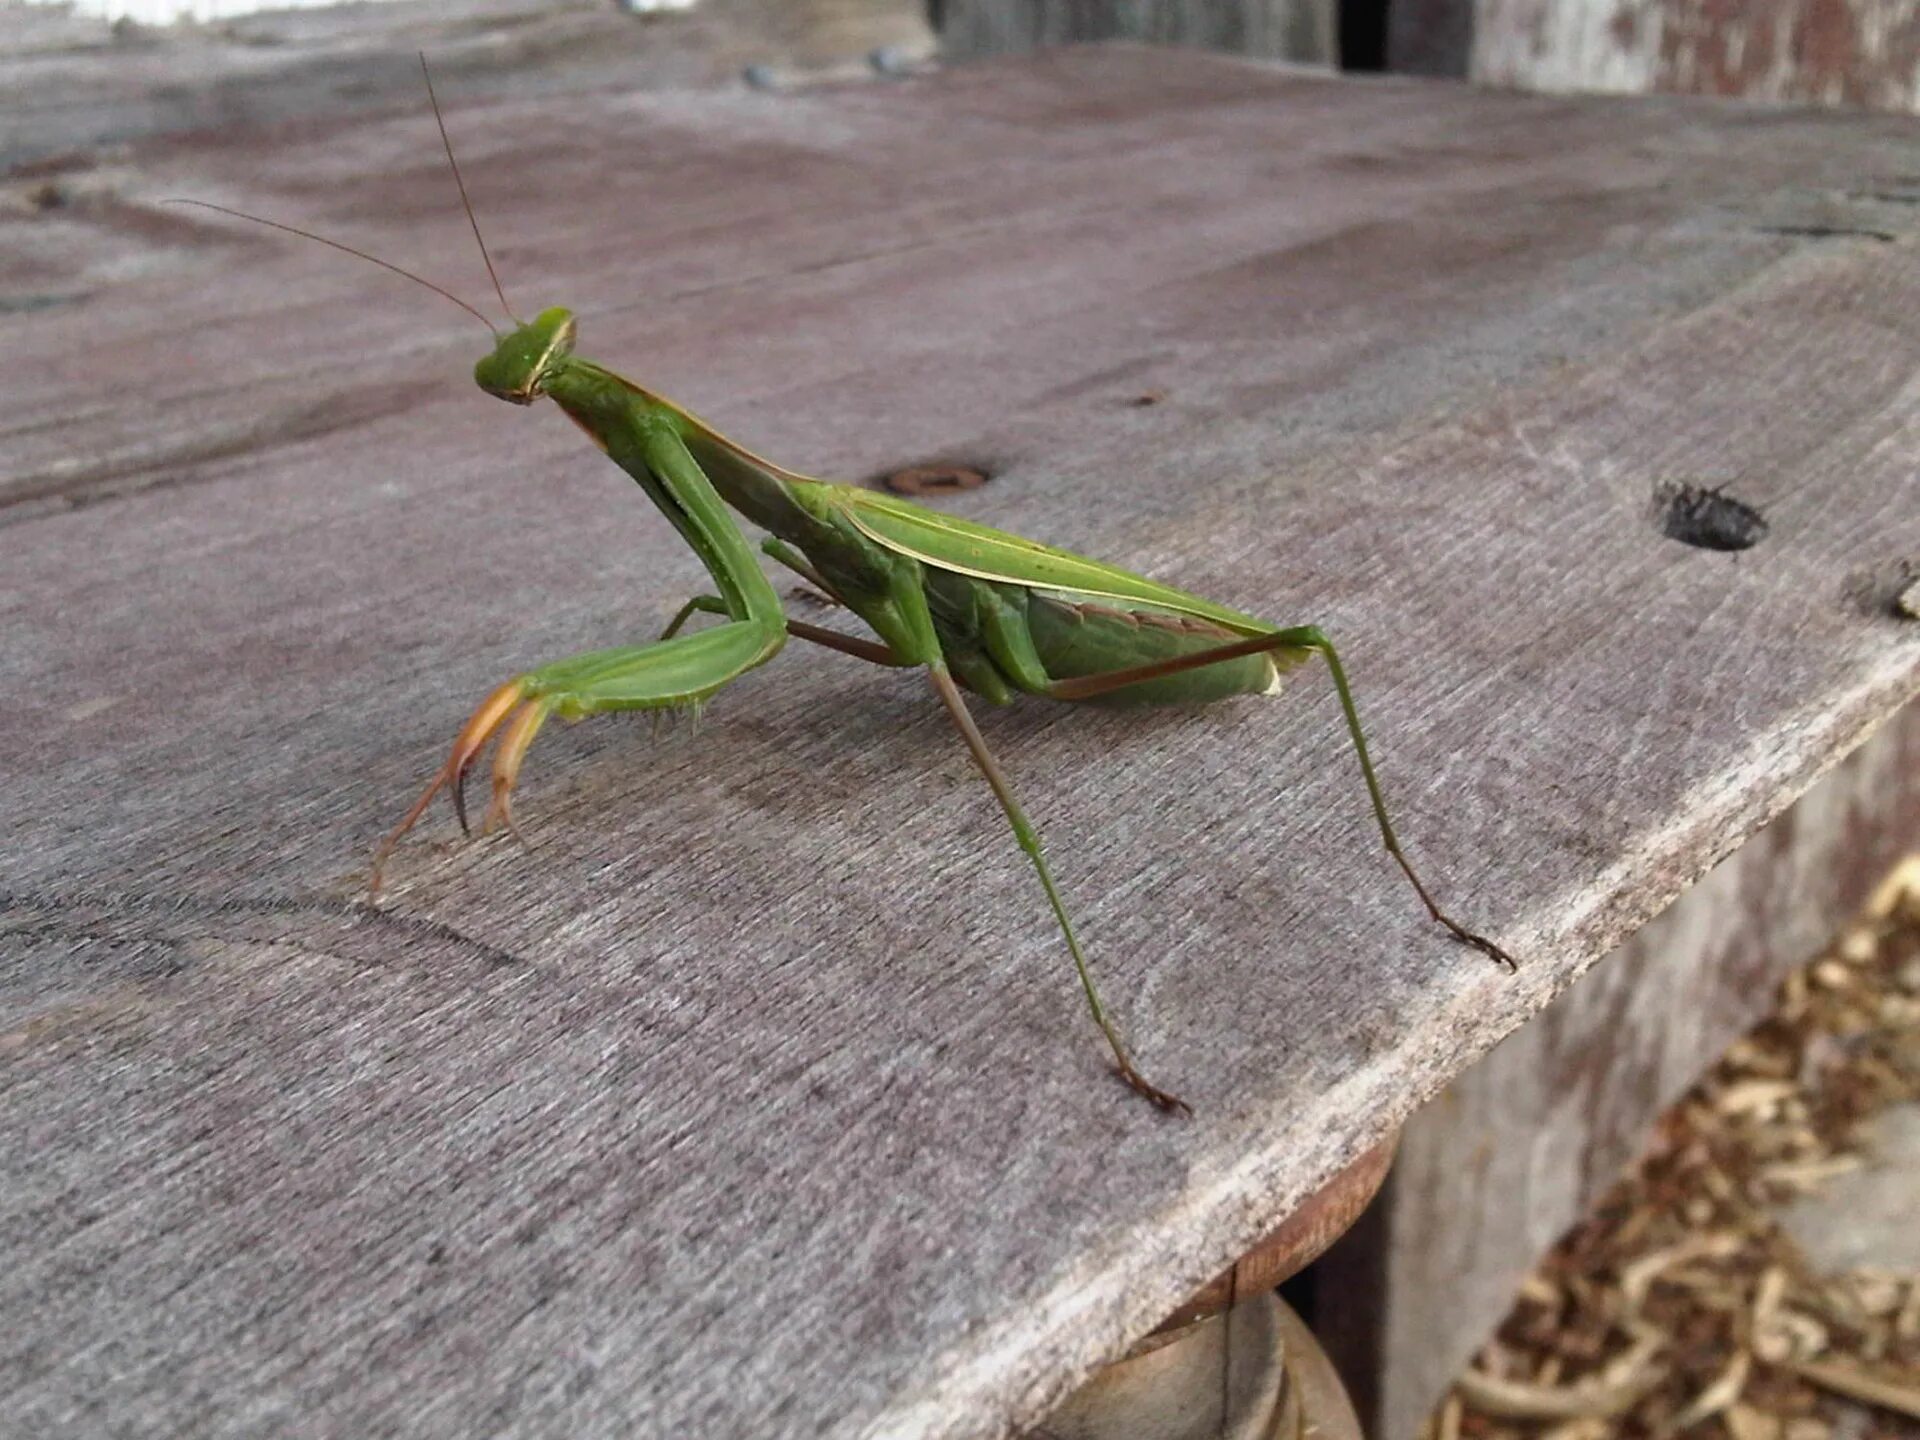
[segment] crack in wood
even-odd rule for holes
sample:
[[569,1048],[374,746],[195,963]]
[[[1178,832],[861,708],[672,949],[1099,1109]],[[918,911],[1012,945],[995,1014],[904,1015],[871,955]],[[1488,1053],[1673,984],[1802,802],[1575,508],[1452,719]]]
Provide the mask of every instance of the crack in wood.
[[[492,967],[533,968],[533,961],[469,935],[446,922],[396,913],[360,901],[321,896],[234,897],[212,900],[186,893],[175,895],[97,891],[43,892],[0,892],[0,918],[39,911],[55,918],[0,931],[0,940],[50,931],[109,943],[123,938],[75,930],[61,923],[69,917],[79,920],[87,910],[99,910],[107,920],[125,923],[173,918],[214,922],[244,916],[304,917],[320,921],[366,923],[412,938],[450,943]],[[162,931],[140,931],[126,939],[159,945],[180,943]],[[300,934],[292,931],[281,939],[294,941]],[[216,934],[208,938],[224,939],[241,937]]]
[[121,452],[88,465],[54,467],[0,481],[0,526],[27,521],[50,512],[49,508],[64,512],[156,490],[203,483],[219,477],[204,468],[217,461],[250,454],[262,454],[403,413],[440,389],[439,381],[387,382],[338,390],[311,404],[284,408],[255,421]]

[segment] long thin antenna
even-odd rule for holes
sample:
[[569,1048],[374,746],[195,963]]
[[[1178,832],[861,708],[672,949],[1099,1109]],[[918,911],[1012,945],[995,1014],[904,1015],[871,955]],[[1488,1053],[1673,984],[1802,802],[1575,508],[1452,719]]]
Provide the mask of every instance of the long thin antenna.
[[497,326],[479,310],[442,287],[406,269],[345,244],[303,229],[209,202],[183,198],[168,198],[159,203],[188,206],[209,210],[304,238],[343,252],[408,279],[442,296],[478,319],[497,337],[500,333]]
[[482,255],[488,273],[504,311],[517,327],[522,324],[505,297],[503,288],[480,231],[475,212],[470,202],[433,86],[425,54],[422,50],[418,55],[430,101],[446,154],[457,185],[465,212]]

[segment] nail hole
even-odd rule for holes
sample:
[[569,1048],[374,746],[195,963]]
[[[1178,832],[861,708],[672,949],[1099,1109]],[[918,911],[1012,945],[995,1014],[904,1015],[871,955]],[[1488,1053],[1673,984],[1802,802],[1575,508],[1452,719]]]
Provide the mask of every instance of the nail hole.
[[1752,547],[1768,534],[1768,523],[1757,509],[1728,495],[1721,488],[1669,483],[1654,490],[1654,514],[1661,533],[1670,538],[1698,548],[1724,552],[1739,551]]
[[975,489],[986,483],[988,476],[984,469],[957,464],[936,463],[904,468],[882,477],[882,485],[895,493],[912,496],[940,495]]

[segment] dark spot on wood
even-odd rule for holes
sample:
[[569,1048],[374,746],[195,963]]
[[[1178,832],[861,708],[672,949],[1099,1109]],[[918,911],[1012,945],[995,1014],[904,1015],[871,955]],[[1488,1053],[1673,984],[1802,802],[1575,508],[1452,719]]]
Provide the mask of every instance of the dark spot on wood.
[[436,1242],[429,1249],[426,1255],[426,1263],[430,1265],[438,1265],[445,1262],[447,1255],[446,1245]]
[[1671,483],[1657,488],[1654,495],[1654,514],[1661,533],[1690,546],[1717,551],[1740,551],[1756,545],[1768,532],[1768,523],[1757,509],[1724,493],[1720,488]]
[[82,151],[66,151],[8,165],[4,172],[7,179],[17,181],[54,178],[75,172],[92,170],[98,166],[98,155]]
[[1165,397],[1163,392],[1151,391],[1136,395],[1127,402],[1131,407],[1138,408],[1150,407],[1161,403]]
[[81,293],[65,294],[32,294],[17,296],[0,296],[0,314],[13,314],[30,313],[76,302],[86,297]]
[[1755,227],[1758,233],[1801,238],[1865,238],[1888,244],[1898,238],[1892,232],[1862,227],[1812,224],[1802,225],[1772,225]]
[[898,494],[920,496],[954,493],[977,488],[986,483],[989,476],[984,468],[954,463],[933,463],[905,468],[881,477],[884,487]]
[[1624,51],[1632,51],[1638,36],[1638,17],[1631,7],[1623,4],[1616,9],[1609,22],[1608,30],[1611,38]]

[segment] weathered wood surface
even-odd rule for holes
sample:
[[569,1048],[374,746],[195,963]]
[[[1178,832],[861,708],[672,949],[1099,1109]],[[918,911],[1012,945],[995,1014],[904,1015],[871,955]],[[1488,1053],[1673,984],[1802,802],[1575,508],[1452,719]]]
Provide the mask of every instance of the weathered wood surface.
[[32,4],[0,8],[0,168],[110,148],[125,141],[222,126],[330,122],[364,111],[413,110],[421,95],[416,50],[427,50],[442,81],[456,87],[470,76],[496,99],[543,99],[556,108],[580,89],[689,87],[733,81],[749,66],[807,74],[861,64],[872,50],[923,58],[935,44],[920,0],[702,0],[693,9],[629,14],[602,0],[385,0],[304,10],[268,10],[208,24],[149,28]]
[[[1762,100],[1872,107],[1892,111],[1920,111],[1920,0],[1705,0],[1466,0],[1471,13],[1471,75],[1478,82],[1554,91],[1658,92],[1734,96]],[[1432,0],[1422,0],[1419,9],[1431,8],[1427,29],[1439,11]]]
[[1385,69],[1396,73],[1462,79],[1468,75],[1474,37],[1476,5],[1473,0],[1392,0],[1387,9],[1385,24]]
[[[469,83],[444,98],[512,296],[581,309],[584,345],[792,465],[854,477],[933,457],[983,461],[997,477],[953,506],[1278,617],[1321,620],[1346,646],[1405,835],[1444,895],[1528,960],[1511,979],[1429,930],[1377,846],[1323,676],[1309,673],[1282,700],[1155,716],[1030,705],[985,720],[1036,817],[1145,1067],[1196,1103],[1191,1124],[1156,1117],[1110,1079],[1031,877],[923,686],[828,657],[787,654],[715,702],[697,740],[601,722],[543,736],[521,802],[538,849],[457,844],[444,814],[398,859],[384,909],[359,904],[366,855],[482,690],[529,662],[648,634],[702,578],[663,524],[557,414],[495,406],[465,379],[487,337],[446,305],[313,247],[154,204],[182,192],[286,215],[481,292],[461,221],[420,111],[132,143],[50,209],[8,209],[0,272],[13,356],[0,450],[5,899],[0,1407],[34,1433],[983,1436],[1039,1414],[1767,820],[1899,707],[1920,684],[1920,630],[1890,611],[1920,544],[1920,278],[1912,207],[1864,210],[1891,240],[1786,234],[1813,186],[1851,192],[1915,167],[1912,121],[1500,96],[1406,82],[1343,84],[1190,53],[1101,48],[833,92],[634,95],[612,87],[485,104]],[[1650,523],[1654,487],[1677,475],[1726,482],[1769,513],[1772,535],[1737,556],[1682,547]]]
[[1374,1437],[1413,1437],[1456,1375],[1510,1309],[1517,1286],[1542,1253],[1588,1213],[1642,1149],[1659,1113],[1773,1007],[1778,980],[1813,957],[1865,904],[1882,875],[1920,843],[1920,707],[1909,706],[1798,801],[1527,1025],[1462,1075],[1409,1121],[1398,1161],[1374,1213],[1322,1263],[1315,1315],[1350,1376]]
[[1043,46],[1094,41],[1127,40],[1201,47],[1311,64],[1334,65],[1339,61],[1338,13],[1333,0],[937,0],[937,19],[944,53],[958,58],[1026,51]]

